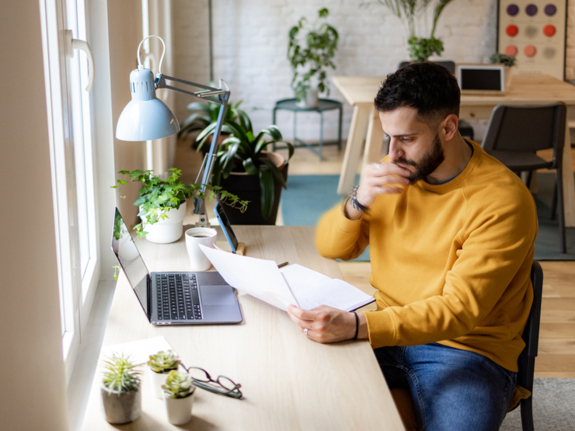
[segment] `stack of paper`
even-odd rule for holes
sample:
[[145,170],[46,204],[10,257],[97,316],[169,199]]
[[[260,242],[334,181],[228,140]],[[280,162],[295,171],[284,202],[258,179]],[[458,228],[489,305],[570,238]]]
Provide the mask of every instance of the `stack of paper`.
[[312,309],[321,305],[325,305],[346,311],[352,311],[374,301],[372,297],[340,279],[334,279],[300,265],[295,264],[279,269],[275,261],[242,256],[210,248],[200,245],[203,251],[216,269],[228,284],[269,304],[286,311],[288,305],[292,304],[304,309]]

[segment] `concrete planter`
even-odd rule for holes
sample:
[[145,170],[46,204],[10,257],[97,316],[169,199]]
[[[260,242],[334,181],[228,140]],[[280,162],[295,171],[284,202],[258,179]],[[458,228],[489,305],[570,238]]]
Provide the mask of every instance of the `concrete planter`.
[[311,88],[306,91],[306,98],[300,100],[295,104],[299,107],[304,108],[310,108],[317,107],[319,104],[319,90],[316,88]]
[[123,392],[109,392],[105,387],[101,387],[101,393],[106,420],[112,424],[123,424],[131,422],[140,417],[142,408],[141,393],[141,387],[137,391]]

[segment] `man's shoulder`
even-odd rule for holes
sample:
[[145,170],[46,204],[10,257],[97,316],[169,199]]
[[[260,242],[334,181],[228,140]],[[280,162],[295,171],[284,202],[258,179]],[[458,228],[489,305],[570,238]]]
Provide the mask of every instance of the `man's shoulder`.
[[534,210],[534,200],[529,190],[518,175],[514,173],[499,161],[486,153],[481,148],[481,154],[472,172],[467,179],[465,187],[465,193],[468,199],[479,206],[491,208],[496,207],[504,207],[510,209],[514,208],[528,210]]

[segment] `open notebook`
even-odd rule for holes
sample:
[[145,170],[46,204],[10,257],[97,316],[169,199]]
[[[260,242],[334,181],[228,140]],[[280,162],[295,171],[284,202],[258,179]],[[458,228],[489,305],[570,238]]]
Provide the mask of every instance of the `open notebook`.
[[304,309],[312,309],[322,304],[346,311],[353,311],[376,300],[343,280],[335,279],[297,264],[287,266],[279,269],[275,261],[237,255],[199,245],[202,250],[226,282],[237,289],[285,311],[288,305],[292,304]]

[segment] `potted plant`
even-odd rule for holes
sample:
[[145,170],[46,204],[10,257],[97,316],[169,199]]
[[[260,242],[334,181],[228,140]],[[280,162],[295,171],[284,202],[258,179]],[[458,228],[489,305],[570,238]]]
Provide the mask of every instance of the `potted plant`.
[[[215,127],[221,106],[215,102],[203,103],[196,102],[188,104],[187,109],[194,112],[180,124],[180,130],[177,135],[179,139],[195,132],[199,132],[211,125]],[[237,121],[238,115],[242,115],[243,112],[239,108],[242,102],[240,101],[234,105],[229,104],[224,117],[225,121]],[[231,133],[224,124],[221,132],[220,139],[220,143]],[[193,145],[197,147],[197,141],[195,140]],[[209,149],[209,146],[205,146],[204,149]]]
[[102,382],[101,393],[106,419],[109,423],[116,424],[122,424],[134,421],[141,415],[141,396],[139,372],[135,370],[135,366],[126,356],[113,354],[111,359],[104,361],[105,367]]
[[[120,171],[119,173],[128,176],[130,180],[143,183],[139,193],[140,197],[133,204],[139,207],[139,215],[142,222],[134,227],[138,234],[138,238],[145,238],[152,242],[159,243],[169,243],[177,241],[183,234],[183,221],[186,210],[186,200],[195,197],[206,197],[201,191],[201,185],[193,183],[184,185],[180,180],[181,172],[178,168],[169,168],[170,175],[164,180],[153,175],[152,171],[135,170],[131,172],[127,171]],[[218,187],[207,185],[207,197],[213,199],[216,193],[220,196],[220,200],[240,211],[246,211],[247,201],[242,201],[236,196]],[[128,180],[117,180],[118,185],[111,187],[117,189],[121,186],[126,184]]]
[[338,42],[338,32],[330,25],[324,21],[329,16],[328,8],[323,8],[318,11],[318,21],[310,26],[306,26],[307,20],[304,16],[289,31],[288,57],[292,68],[293,74],[291,85],[300,106],[305,107],[314,107],[318,105],[318,94],[326,91],[329,96],[329,91],[326,68],[336,69],[333,60]]
[[163,399],[163,392],[162,387],[165,383],[168,375],[170,371],[177,370],[179,365],[181,362],[175,352],[170,350],[171,351],[160,351],[154,355],[150,355],[148,363],[150,379],[154,394],[158,398]]
[[191,418],[191,414],[193,402],[193,396],[195,389],[191,376],[187,373],[173,370],[169,373],[166,380],[166,383],[162,386],[168,420],[171,424],[180,425],[187,423]]
[[509,87],[513,73],[514,67],[516,64],[516,56],[511,56],[497,52],[493,54],[490,58],[490,62],[496,64],[504,64],[504,71],[505,89],[509,88]]
[[[268,145],[278,142],[283,142],[282,134],[274,124],[255,135],[248,116],[238,122],[230,121],[226,123],[232,135],[224,140],[217,153],[214,164],[212,184],[221,187],[251,203],[246,211],[242,212],[233,207],[226,213],[232,224],[275,224],[281,193],[281,187],[286,188],[288,162],[294,151],[294,146],[288,142],[288,160],[284,159],[280,154],[266,151]],[[204,145],[207,139],[213,132],[213,128],[207,128],[198,135],[199,143],[198,150]]]
[[[444,9],[453,0],[441,0],[434,2],[427,0],[377,0],[378,3],[387,7],[396,16],[401,19],[408,32],[408,48],[411,61],[416,62],[425,62],[434,54],[440,56],[444,49],[443,42],[439,39],[435,38],[435,32],[439,18]],[[433,9],[432,26],[430,36],[426,38],[417,35],[416,24],[425,21],[425,17],[431,4],[435,4]],[[369,5],[369,3],[362,3],[362,5]]]

